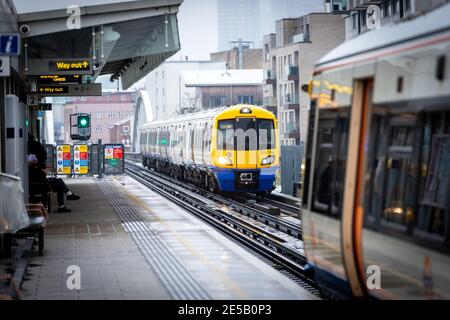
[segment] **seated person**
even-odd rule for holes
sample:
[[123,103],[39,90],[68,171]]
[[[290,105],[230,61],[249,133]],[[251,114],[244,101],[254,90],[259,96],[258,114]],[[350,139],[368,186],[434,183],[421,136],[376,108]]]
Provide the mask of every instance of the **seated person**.
[[[57,192],[58,212],[70,212],[71,210],[64,205],[64,195],[66,195],[67,200],[76,200],[80,199],[80,197],[72,193],[67,186],[63,180],[59,178],[48,178],[47,180],[46,174],[43,170],[39,168],[38,160],[35,154],[31,154],[28,156],[29,168],[29,183],[40,183],[44,184],[49,183],[53,191]],[[43,190],[43,192],[48,192],[51,190]]]

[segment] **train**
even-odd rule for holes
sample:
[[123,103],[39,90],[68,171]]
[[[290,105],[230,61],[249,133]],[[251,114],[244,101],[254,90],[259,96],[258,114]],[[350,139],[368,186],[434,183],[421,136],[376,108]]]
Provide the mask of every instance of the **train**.
[[279,152],[277,126],[277,121],[275,115],[264,108],[253,105],[240,104],[176,116],[169,120],[151,122],[143,125],[140,131],[140,147],[142,155],[142,163],[146,167],[182,180],[189,182],[213,192],[230,192],[234,193],[251,192],[263,196],[271,192],[275,187],[276,174],[279,167]]
[[327,54],[315,65],[312,79],[307,87],[311,100],[311,107],[305,156],[302,168],[302,229],[307,260],[316,282],[325,296],[348,298],[391,299],[450,299],[450,169],[450,3],[410,21],[386,26],[378,30],[372,30],[342,44]]

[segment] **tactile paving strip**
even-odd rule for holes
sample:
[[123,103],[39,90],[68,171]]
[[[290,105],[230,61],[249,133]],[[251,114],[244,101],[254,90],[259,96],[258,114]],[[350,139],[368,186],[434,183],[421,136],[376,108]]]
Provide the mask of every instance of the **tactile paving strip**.
[[119,216],[123,223],[124,228],[130,235],[140,251],[146,260],[153,269],[173,299],[186,300],[191,300],[212,299],[207,292],[184,266],[172,251],[167,247],[159,236],[154,232],[150,226],[127,200],[119,194],[113,186],[108,181],[101,181],[99,186]]

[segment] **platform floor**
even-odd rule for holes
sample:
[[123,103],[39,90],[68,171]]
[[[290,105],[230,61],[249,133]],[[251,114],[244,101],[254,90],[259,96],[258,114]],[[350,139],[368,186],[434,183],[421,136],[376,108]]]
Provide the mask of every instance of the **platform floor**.
[[[46,231],[46,246],[42,257],[35,255],[30,259],[29,274],[22,287],[22,298],[27,299],[315,299],[312,295],[276,270],[262,262],[243,248],[179,207],[127,176],[105,177],[100,180],[93,178],[65,179],[68,186],[82,198],[78,201],[68,201],[66,205],[72,209],[71,213],[51,213]],[[67,281],[70,275],[66,270],[72,265],[80,267],[81,290],[67,288]]]

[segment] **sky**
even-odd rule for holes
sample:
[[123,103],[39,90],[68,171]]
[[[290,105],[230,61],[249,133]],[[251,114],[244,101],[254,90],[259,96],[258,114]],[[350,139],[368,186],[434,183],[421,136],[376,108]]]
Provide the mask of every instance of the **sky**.
[[180,56],[185,59],[186,54],[190,60],[209,60],[209,53],[217,51],[218,44],[217,29],[217,4],[216,0],[184,0],[183,4],[180,7],[178,15],[178,20],[181,48],[180,52],[175,55],[172,59],[180,60]]

